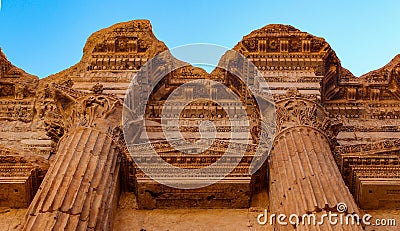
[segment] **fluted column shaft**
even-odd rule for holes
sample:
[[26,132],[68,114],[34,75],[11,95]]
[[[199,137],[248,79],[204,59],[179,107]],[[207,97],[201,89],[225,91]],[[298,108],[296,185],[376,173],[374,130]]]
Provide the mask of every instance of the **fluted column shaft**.
[[61,143],[56,155],[56,159],[50,168],[27,212],[23,230],[110,230],[112,226],[113,213],[117,202],[118,189],[119,155],[113,140],[109,135],[102,131],[87,127],[78,127],[67,136]]
[[[336,206],[340,203],[345,203],[347,206],[347,213],[351,214],[355,213],[359,214],[359,210],[350,192],[344,182],[331,152],[330,143],[331,138],[325,134],[329,134],[328,129],[334,127],[322,109],[312,102],[306,101],[299,99],[291,99],[279,104],[277,112],[279,124],[278,123],[279,132],[275,139],[273,149],[270,156],[270,182],[269,186],[270,200],[270,207],[271,213],[278,214],[284,214],[289,217],[292,214],[300,216],[304,214],[314,214],[318,217],[330,211],[336,212]],[[275,230],[362,230],[362,226],[340,225],[342,224],[332,225],[326,220],[323,225],[301,225],[296,228],[292,225],[283,226],[275,224]]]

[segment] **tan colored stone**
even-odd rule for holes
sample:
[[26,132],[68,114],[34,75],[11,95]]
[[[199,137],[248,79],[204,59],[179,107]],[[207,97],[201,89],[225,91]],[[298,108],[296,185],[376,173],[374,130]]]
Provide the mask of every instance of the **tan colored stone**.
[[[114,226],[116,230],[146,229],[201,230],[270,230],[274,227],[259,227],[255,217],[268,205],[273,212],[296,213],[300,214],[310,212],[321,214],[331,210],[340,202],[346,202],[349,212],[364,212],[357,207],[371,209],[398,208],[399,175],[400,161],[398,135],[400,131],[400,56],[396,56],[388,65],[357,78],[342,66],[334,51],[325,40],[287,25],[268,25],[247,35],[233,48],[254,63],[263,75],[276,101],[279,133],[268,163],[256,175],[248,176],[248,166],[253,154],[250,150],[234,172],[217,184],[198,191],[173,190],[150,181],[134,164],[126,149],[121,132],[121,102],[132,78],[144,63],[157,54],[168,49],[165,44],[157,39],[148,20],[137,20],[117,24],[97,32],[90,36],[84,48],[81,61],[70,68],[41,80],[12,65],[0,50],[0,206],[15,207],[29,207],[25,217],[21,217],[22,210],[0,210],[0,226],[7,230],[84,229],[107,230]],[[210,74],[199,68],[188,66],[175,71],[154,91],[148,106],[147,119],[153,123],[148,128],[154,147],[160,146],[160,155],[168,162],[180,167],[193,168],[210,164],[222,153],[229,129],[224,126],[225,112],[214,111],[207,101],[197,102],[204,110],[185,109],[181,119],[186,124],[180,128],[186,139],[199,139],[195,124],[201,118],[213,119],[220,123],[219,141],[208,150],[209,157],[192,159],[165,146],[165,138],[159,130],[159,110],[169,93],[190,79],[213,79],[223,83],[232,82],[236,77],[217,68]],[[256,104],[250,100],[246,107],[252,118],[251,148],[257,145],[260,127]],[[135,210],[136,206],[149,209],[158,208],[217,207],[226,209],[204,210],[159,210],[149,211]],[[372,211],[375,215],[398,215],[397,210],[384,212]],[[243,83],[227,85],[238,93],[244,87]],[[227,209],[250,207],[252,211]],[[14,194],[16,186],[25,196]],[[221,61],[232,59],[227,53]],[[261,193],[269,190],[269,199]],[[342,230],[344,226],[336,226],[332,230]],[[320,230],[331,229],[325,224]],[[130,209],[117,209],[118,200],[121,207]],[[271,183],[267,189],[268,177]]]

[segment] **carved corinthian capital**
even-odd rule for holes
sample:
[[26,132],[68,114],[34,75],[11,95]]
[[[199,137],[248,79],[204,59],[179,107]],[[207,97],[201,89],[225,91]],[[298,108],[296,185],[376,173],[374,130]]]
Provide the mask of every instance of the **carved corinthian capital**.
[[63,118],[64,128],[67,132],[74,130],[76,127],[80,126],[96,128],[107,131],[107,130],[113,129],[121,124],[122,108],[122,103],[120,99],[112,95],[100,94],[95,93],[91,94],[73,90],[59,85],[53,84],[55,102]]
[[310,100],[299,97],[294,96],[294,97],[284,99],[276,102],[276,106],[277,128],[278,134],[285,130],[293,127],[304,126],[311,127],[318,130],[322,133],[325,134],[330,141],[334,142],[337,135],[342,127],[342,122],[335,118],[330,118],[328,113],[318,104]]

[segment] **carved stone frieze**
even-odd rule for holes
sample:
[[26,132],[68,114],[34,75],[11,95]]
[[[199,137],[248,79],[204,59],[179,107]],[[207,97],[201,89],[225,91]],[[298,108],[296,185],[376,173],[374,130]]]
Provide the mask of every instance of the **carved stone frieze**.
[[21,208],[26,208],[33,198],[40,184],[39,173],[38,168],[33,165],[28,158],[24,157],[23,154],[16,150],[0,146],[0,207]]

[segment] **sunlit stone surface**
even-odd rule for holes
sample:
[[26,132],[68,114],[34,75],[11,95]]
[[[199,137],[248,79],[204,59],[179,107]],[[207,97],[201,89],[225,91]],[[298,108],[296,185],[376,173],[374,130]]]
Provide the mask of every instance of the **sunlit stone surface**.
[[[0,230],[74,230],[78,229],[101,230],[164,229],[189,231],[190,223],[199,229],[220,230],[248,230],[274,229],[257,225],[257,215],[267,208],[274,213],[322,213],[333,210],[340,201],[347,204],[349,213],[369,212],[376,217],[382,216],[399,218],[400,200],[400,109],[400,55],[382,68],[368,73],[358,78],[342,66],[334,51],[325,40],[287,25],[268,25],[245,36],[233,49],[242,54],[260,70],[268,85],[276,103],[278,131],[270,158],[256,174],[249,176],[248,169],[253,156],[251,150],[247,152],[233,173],[216,184],[204,188],[191,190],[173,189],[151,180],[138,169],[127,150],[121,131],[121,118],[123,98],[132,78],[147,61],[168,48],[154,36],[150,22],[144,19],[118,24],[94,33],[87,41],[81,61],[67,70],[40,80],[11,64],[1,51],[0,58]],[[231,74],[215,70],[210,74],[199,68],[188,66],[169,74],[154,91],[147,106],[148,134],[164,160],[173,165],[185,168],[200,168],[215,162],[223,153],[225,141],[229,140],[231,131],[225,110],[207,100],[196,102],[186,107],[180,117],[183,137],[194,142],[201,135],[198,126],[203,118],[215,123],[218,141],[210,149],[193,158],[165,146],[165,138],[160,130],[160,109],[171,92],[180,85],[194,79],[212,79],[224,84],[242,97],[244,85]],[[252,137],[245,137],[237,130],[234,139],[239,143],[246,141],[253,145],[257,145],[259,122],[251,120]],[[257,107],[249,102],[243,109],[256,118]],[[360,226],[344,227],[337,225],[332,230],[361,230]],[[227,101],[228,110],[236,110],[239,106]],[[291,230],[293,226],[281,227],[276,229]],[[183,96],[188,97],[194,93],[187,91]],[[141,137],[144,131],[137,131],[137,136]],[[234,127],[241,127],[239,119]]]

